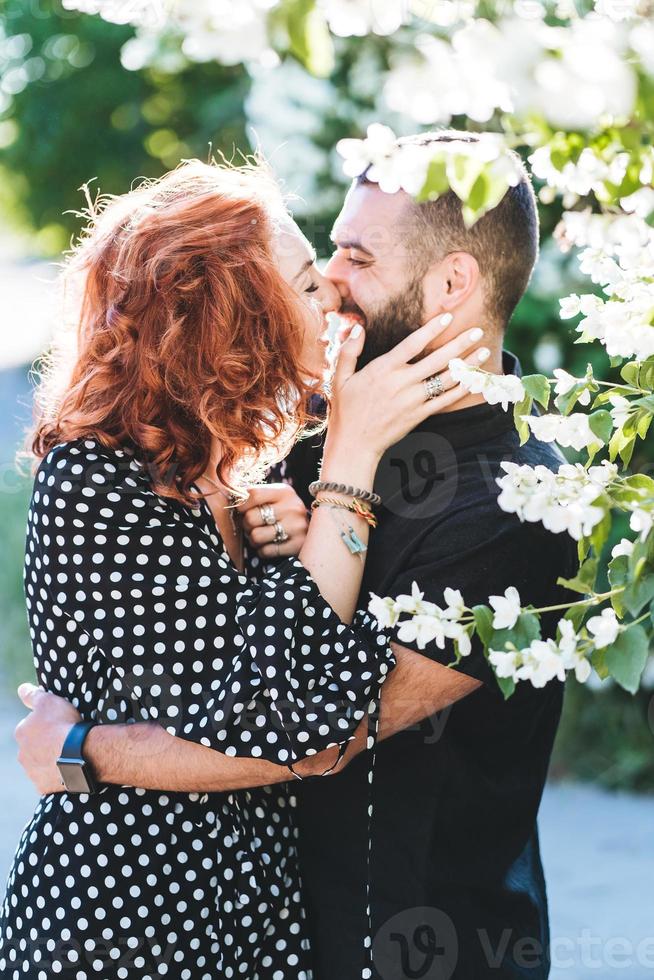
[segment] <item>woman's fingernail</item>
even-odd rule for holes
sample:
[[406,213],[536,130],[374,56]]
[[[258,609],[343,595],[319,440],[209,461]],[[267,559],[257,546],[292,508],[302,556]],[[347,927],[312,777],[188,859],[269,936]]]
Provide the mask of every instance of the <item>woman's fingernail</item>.
[[355,339],[360,336],[362,331],[362,327],[360,323],[355,323],[350,333],[350,338]]
[[447,312],[441,316],[439,321],[441,326],[446,327],[450,325],[454,319],[452,314],[449,312]]
[[485,332],[480,328],[476,328],[471,331],[469,335],[469,339],[473,342],[479,341]]
[[483,362],[489,358],[491,353],[489,349],[484,347],[479,349],[477,353],[477,357],[478,361]]

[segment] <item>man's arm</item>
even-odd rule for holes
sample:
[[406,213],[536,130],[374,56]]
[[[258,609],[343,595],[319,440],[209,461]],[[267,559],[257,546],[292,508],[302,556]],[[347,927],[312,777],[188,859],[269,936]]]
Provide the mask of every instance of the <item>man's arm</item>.
[[[224,792],[283,782],[295,778],[287,767],[252,758],[229,757],[215,750],[170,734],[154,721],[130,724],[98,725],[91,729],[85,741],[84,752],[99,782],[181,792]],[[393,644],[397,665],[382,688],[379,738],[384,739],[411,726],[460,699],[479,686],[480,682],[434,662],[406,648]],[[75,708],[62,698],[29,685],[22,685],[19,691],[22,701],[33,711],[17,725],[15,734],[19,747],[19,760],[41,794],[63,791],[55,762],[70,727],[81,718]],[[322,774],[336,763],[338,749],[334,747],[296,763],[293,770],[302,778]],[[343,759],[332,771],[337,773],[366,746],[367,722],[365,718],[359,725]]]

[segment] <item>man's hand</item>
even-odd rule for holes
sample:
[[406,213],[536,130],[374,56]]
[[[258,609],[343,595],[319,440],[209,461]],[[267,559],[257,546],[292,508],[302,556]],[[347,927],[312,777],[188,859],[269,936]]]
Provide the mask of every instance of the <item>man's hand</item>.
[[18,747],[18,760],[41,795],[65,791],[56,763],[67,735],[73,725],[83,718],[70,702],[29,683],[19,685],[18,694],[24,704],[31,709],[31,714],[19,722],[14,732]]
[[[248,499],[238,507],[243,516],[243,527],[250,543],[260,557],[269,558],[297,556],[303,546],[309,526],[309,521],[305,505],[301,499],[290,485],[282,483],[273,483],[250,487]],[[265,517],[280,524],[288,536],[288,540],[278,543],[274,543],[276,532],[275,523],[266,523]]]

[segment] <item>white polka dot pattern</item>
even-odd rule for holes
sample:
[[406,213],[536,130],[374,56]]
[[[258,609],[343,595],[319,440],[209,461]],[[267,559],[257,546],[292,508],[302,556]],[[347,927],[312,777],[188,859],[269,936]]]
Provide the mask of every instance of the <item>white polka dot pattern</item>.
[[[48,455],[37,472],[28,523],[25,587],[38,680],[45,688],[70,699],[85,717],[101,721],[158,720],[170,733],[234,756],[262,758],[286,765],[333,745],[345,746],[394,661],[387,640],[365,613],[349,628],[341,623],[299,561],[291,558],[263,570],[253,560],[248,577],[239,574],[228,557],[205,502],[192,509],[154,494],[146,466],[126,450],[109,450],[90,439],[59,446]],[[229,794],[169,793],[105,785],[97,796],[44,796],[23,833],[9,879],[0,922],[0,977],[45,980],[62,973],[77,980],[123,977],[217,980],[238,976],[253,980],[310,980],[311,970],[298,871],[292,793],[285,785]]]

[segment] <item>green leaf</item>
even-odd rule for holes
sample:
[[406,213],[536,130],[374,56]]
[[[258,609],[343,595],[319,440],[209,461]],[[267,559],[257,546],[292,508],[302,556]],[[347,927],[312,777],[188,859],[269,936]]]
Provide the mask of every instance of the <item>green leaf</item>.
[[620,633],[614,644],[607,648],[605,654],[606,664],[611,675],[621,687],[633,694],[638,690],[640,678],[647,662],[649,650],[649,646],[647,634],[641,625],[635,625]]
[[609,411],[601,409],[589,415],[588,419],[591,430],[603,444],[609,444],[613,430],[613,421]]
[[472,608],[476,630],[479,637],[485,648],[488,649],[493,633],[493,628],[492,624],[493,616],[493,612],[491,608],[485,605],[477,605]]
[[521,380],[526,391],[531,397],[546,409],[549,407],[551,385],[549,381],[544,375],[537,374],[523,376]]
[[577,606],[570,606],[566,612],[563,618],[572,622],[576,631],[579,630],[586,616],[588,610],[586,606],[581,605]]
[[446,160],[437,158],[430,161],[425,182],[416,199],[420,202],[437,199],[442,194],[449,190],[449,184],[447,176],[446,164]]
[[631,615],[637,617],[645,605],[649,603],[654,597],[654,574],[647,574],[641,576],[637,581],[631,582],[627,585],[622,596],[624,604]]
[[595,591],[595,585],[597,576],[598,564],[598,559],[595,557],[586,560],[581,566],[575,577],[571,579],[559,578],[557,584],[576,592],[586,595],[591,594]]
[[590,542],[594,550],[596,556],[599,558],[609,536],[612,524],[611,512],[609,510],[604,513],[602,520],[594,527],[590,537]]
[[530,431],[527,422],[523,421],[522,416],[530,416],[533,404],[533,400],[529,394],[522,400],[514,405],[514,423],[517,431],[520,437],[520,442],[522,446],[529,440]]
[[594,649],[590,657],[591,663],[600,678],[604,681],[609,675],[609,670],[606,664],[606,649]]
[[502,651],[513,645],[518,649],[523,649],[529,646],[532,641],[540,637],[540,621],[535,614],[528,612],[523,612],[512,629],[495,630],[489,642],[490,648]]
[[638,362],[632,361],[623,366],[620,372],[622,379],[629,385],[639,387],[639,366]]
[[324,16],[312,0],[286,0],[281,12],[285,22],[288,34],[290,51],[310,73],[319,77],[327,77],[334,68],[334,51],[332,39]]
[[513,678],[507,677],[500,678],[496,676],[495,679],[506,701],[515,692],[515,682]]

